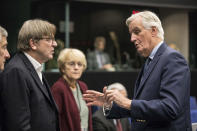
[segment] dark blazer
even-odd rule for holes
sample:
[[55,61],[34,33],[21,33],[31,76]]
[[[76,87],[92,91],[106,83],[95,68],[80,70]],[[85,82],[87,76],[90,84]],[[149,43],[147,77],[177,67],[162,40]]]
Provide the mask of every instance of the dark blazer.
[[45,86],[42,84],[32,64],[24,54],[20,52],[15,55],[9,62],[6,67],[2,75],[3,75],[2,79],[3,87],[1,94],[1,98],[3,106],[4,112],[4,120],[5,126],[4,124],[5,130],[3,131],[59,131],[58,122],[58,111],[55,103],[50,92],[49,87],[46,80],[43,75],[43,81]]
[[[91,51],[93,52],[89,52],[87,55],[87,62],[88,66],[87,66],[89,70],[100,70],[98,64],[97,58],[96,55],[96,51]],[[103,65],[107,64],[111,64],[110,58],[108,54],[104,52],[102,52],[102,54],[105,60],[103,64]]]
[[[116,125],[114,123],[113,119],[106,119],[106,118],[103,113],[103,109],[101,108],[94,113],[92,118],[93,122],[93,131],[116,131]],[[128,118],[121,118],[120,120],[122,127],[123,131],[131,131],[131,126],[130,122]]]
[[159,48],[149,66],[148,70],[145,75],[142,81],[141,80],[142,70],[140,73],[135,84],[134,95],[131,105],[131,110],[126,110],[119,107],[115,104],[113,106],[108,117],[112,118],[127,117],[132,117],[132,131],[191,131],[190,108],[189,102],[190,94],[190,70],[185,59],[181,54],[167,46],[164,42]]
[[[79,108],[78,110],[77,104],[73,95],[72,91],[69,86],[67,82],[62,78],[64,77],[60,77],[54,84],[51,88],[52,94],[59,108],[59,112],[60,128],[61,131],[79,131],[81,130],[80,115]],[[81,81],[77,81],[78,84],[83,95],[88,88],[87,85],[83,82]],[[88,131],[92,131],[92,118],[91,107],[88,107],[89,111],[89,112]]]

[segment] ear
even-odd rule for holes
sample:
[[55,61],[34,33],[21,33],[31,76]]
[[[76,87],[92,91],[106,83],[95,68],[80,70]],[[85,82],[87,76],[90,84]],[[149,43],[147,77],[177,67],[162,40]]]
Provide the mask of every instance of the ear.
[[154,26],[153,26],[151,30],[152,37],[156,37],[158,32],[157,28]]
[[62,73],[65,73],[66,72],[65,69],[67,67],[61,67],[60,69]]
[[36,50],[37,49],[36,42],[32,39],[30,39],[29,42],[29,44],[32,50]]

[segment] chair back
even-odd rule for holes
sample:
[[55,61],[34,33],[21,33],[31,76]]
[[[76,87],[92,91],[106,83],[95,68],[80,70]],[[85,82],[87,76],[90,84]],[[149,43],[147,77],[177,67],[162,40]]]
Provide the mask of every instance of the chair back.
[[195,96],[190,96],[190,108],[191,110],[196,109],[197,109],[197,101]]

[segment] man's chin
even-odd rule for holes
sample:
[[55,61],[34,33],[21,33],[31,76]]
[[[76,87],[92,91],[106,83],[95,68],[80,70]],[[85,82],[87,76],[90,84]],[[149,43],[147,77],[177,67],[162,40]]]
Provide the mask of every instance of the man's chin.
[[48,60],[49,60],[53,59],[53,55],[49,56]]
[[141,56],[143,56],[143,52],[141,50],[137,50],[137,53]]

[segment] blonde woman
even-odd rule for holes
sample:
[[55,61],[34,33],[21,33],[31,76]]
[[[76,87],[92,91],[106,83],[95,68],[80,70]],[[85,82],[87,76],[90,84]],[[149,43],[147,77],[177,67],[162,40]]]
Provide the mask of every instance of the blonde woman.
[[60,127],[61,131],[92,131],[92,120],[91,111],[90,107],[86,107],[86,101],[83,100],[82,96],[85,92],[87,89],[87,85],[83,82],[79,80],[78,80],[81,76],[84,70],[86,69],[87,65],[86,59],[84,53],[77,49],[67,48],[63,50],[59,53],[58,60],[58,64],[59,70],[61,74],[61,78],[52,86],[51,90],[55,100],[59,108]]

